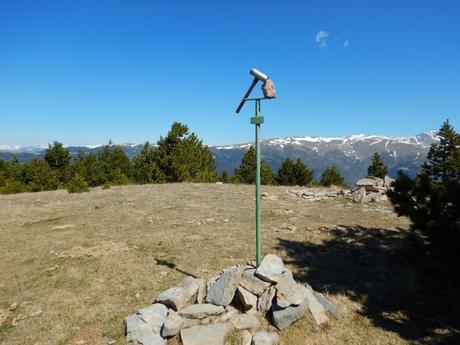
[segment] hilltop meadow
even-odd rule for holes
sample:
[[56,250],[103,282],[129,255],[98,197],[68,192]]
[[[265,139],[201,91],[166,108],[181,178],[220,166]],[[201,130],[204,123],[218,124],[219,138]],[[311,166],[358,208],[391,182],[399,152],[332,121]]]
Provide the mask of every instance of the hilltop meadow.
[[[0,234],[1,240],[0,303],[3,319],[0,328],[0,343],[6,345],[33,344],[124,344],[123,318],[151,302],[162,291],[177,283],[187,275],[210,278],[224,267],[254,259],[253,185],[182,184],[119,185],[109,189],[93,188],[90,193],[70,194],[63,190],[0,196]],[[267,186],[263,188],[273,197],[263,201],[263,252],[278,254],[299,280],[326,294],[340,308],[341,317],[317,328],[306,316],[281,333],[284,344],[443,344],[459,335],[453,327],[458,320],[457,314],[448,315],[449,309],[435,295],[430,309],[422,308],[420,286],[423,282],[407,253],[409,220],[396,215],[389,203],[361,205],[340,197],[312,202],[289,193],[289,187]]]

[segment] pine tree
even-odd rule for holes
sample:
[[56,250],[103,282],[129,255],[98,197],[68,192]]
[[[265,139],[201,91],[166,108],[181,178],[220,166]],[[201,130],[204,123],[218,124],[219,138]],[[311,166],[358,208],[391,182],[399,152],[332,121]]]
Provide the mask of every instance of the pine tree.
[[0,161],[0,193],[7,194],[11,194],[23,192],[27,189],[24,183],[24,168],[15,155],[10,161]]
[[321,181],[321,185],[329,187],[329,186],[333,185],[338,186],[342,186],[345,184],[343,178],[335,165],[332,165],[325,170],[322,175]]
[[305,165],[299,157],[293,167],[293,171],[295,179],[295,184],[301,186],[306,186],[310,185],[313,181],[313,178],[314,172]]
[[250,146],[243,156],[240,165],[235,169],[234,174],[234,180],[239,183],[247,184],[251,184],[255,183],[256,159],[254,147]]
[[7,178],[7,162],[3,161],[5,160],[0,159],[0,188],[3,186]]
[[67,189],[69,193],[79,193],[88,192],[89,190],[88,184],[84,179],[83,177],[76,173],[68,183],[67,185]]
[[165,181],[165,177],[160,169],[157,164],[157,158],[155,153],[155,149],[147,141],[143,147],[140,153],[134,158],[133,163],[133,172],[134,178],[136,182],[144,184],[151,183],[160,183]]
[[54,170],[58,178],[61,183],[66,183],[68,179],[69,168],[71,156],[69,150],[64,148],[62,143],[56,141],[55,140],[53,144],[48,144],[48,148],[45,153],[45,159],[50,168]]
[[132,171],[131,162],[121,147],[114,145],[110,140],[109,144],[104,146],[96,155],[97,163],[93,166],[97,181],[96,185],[100,185],[109,182],[116,184],[121,182],[120,177],[124,182],[131,177]]
[[375,154],[374,152],[373,158],[371,164],[368,168],[368,175],[369,177],[373,177],[384,178],[388,171],[388,167],[385,164],[381,159],[380,155],[376,152]]
[[264,185],[275,185],[276,183],[276,175],[268,163],[266,163],[263,159],[261,162],[261,184]]
[[216,165],[214,159],[208,149],[196,135],[195,133],[190,133],[188,127],[175,121],[172,125],[170,130],[165,138],[161,137],[158,143],[158,148],[155,150],[156,162],[158,166],[168,182],[214,182],[217,178]]
[[394,189],[389,191],[388,195],[398,215],[408,216],[411,220],[413,232],[426,242],[428,242],[428,250],[450,260],[456,260],[456,256],[460,249],[460,136],[446,120],[442,126],[438,134],[440,141],[432,144],[427,157],[427,161],[414,179],[400,171],[394,185]]
[[12,178],[8,178],[4,180],[3,186],[0,186],[0,194],[14,194],[24,192],[28,189],[26,187],[24,184],[17,180]]
[[125,184],[129,183],[129,180],[132,175],[132,167],[131,162],[121,147],[115,146],[112,151],[112,154],[110,158],[110,180],[114,182],[114,184]]
[[[243,156],[240,165],[235,169],[234,176],[233,180],[238,183],[251,184],[255,184],[256,162],[256,156],[254,147],[250,146],[249,148]],[[270,166],[263,160],[261,160],[261,183],[266,185],[275,184],[276,180],[276,176]]]
[[71,178],[76,174],[78,174],[83,177],[86,178],[86,174],[87,174],[85,162],[86,156],[84,152],[83,151],[79,151],[76,157],[73,158],[70,165],[69,172],[69,178]]
[[226,169],[225,168],[222,172],[221,176],[220,177],[220,181],[224,183],[226,183],[230,182],[230,178]]
[[294,185],[297,183],[294,171],[294,165],[291,159],[287,158],[282,164],[278,172],[277,180],[278,184],[283,185]]
[[7,178],[21,182],[22,182],[23,178],[23,167],[16,156],[12,156],[14,157],[7,163],[6,172],[6,174]]
[[59,182],[55,171],[51,169],[46,161],[42,159],[36,158],[29,162],[24,165],[23,176],[23,182],[27,187],[28,190],[34,192],[49,190],[56,190],[58,186]]
[[85,176],[81,175],[87,182],[92,187],[101,185],[108,182],[108,177],[102,166],[101,162],[99,161],[98,156],[94,153],[90,152],[85,158],[84,162],[85,168]]

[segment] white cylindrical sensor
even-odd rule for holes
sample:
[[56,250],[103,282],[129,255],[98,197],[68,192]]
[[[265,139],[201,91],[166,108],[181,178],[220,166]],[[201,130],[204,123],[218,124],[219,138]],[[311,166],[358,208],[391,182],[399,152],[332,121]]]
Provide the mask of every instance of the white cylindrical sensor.
[[263,82],[265,82],[268,78],[269,80],[268,76],[258,70],[254,68],[253,67],[250,71],[250,74],[254,77]]

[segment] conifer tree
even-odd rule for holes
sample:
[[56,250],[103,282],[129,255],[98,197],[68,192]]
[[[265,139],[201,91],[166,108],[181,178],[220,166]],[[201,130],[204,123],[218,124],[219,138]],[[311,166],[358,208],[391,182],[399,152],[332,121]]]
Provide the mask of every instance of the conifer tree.
[[0,193],[7,194],[11,194],[18,193],[26,191],[26,187],[24,183],[24,170],[23,166],[19,161],[15,155],[10,161],[0,161]]
[[228,183],[230,180],[228,173],[226,169],[225,168],[222,172],[221,176],[220,177],[220,181],[224,183]]
[[4,185],[5,181],[7,178],[7,164],[4,160],[0,159],[0,187],[2,187]]
[[166,137],[161,137],[158,143],[158,149],[155,150],[156,161],[158,166],[168,182],[214,182],[217,178],[216,165],[214,159],[208,149],[196,135],[195,133],[190,133],[187,126],[174,121]]
[[3,186],[0,186],[0,194],[14,194],[24,192],[27,190],[25,185],[21,182],[15,179],[11,178],[8,178],[4,180]]
[[131,176],[131,162],[124,152],[121,147],[115,145],[110,141],[108,145],[106,145],[96,154],[97,162],[95,166],[97,181],[96,185],[100,185],[106,182],[113,182],[114,184],[118,184],[118,182],[125,181]]
[[299,157],[293,167],[293,171],[295,179],[295,184],[301,186],[306,186],[310,185],[313,181],[313,171],[306,166]]
[[333,185],[338,186],[342,186],[345,184],[343,178],[335,165],[332,165],[325,170],[322,175],[321,181],[321,185],[325,186],[329,186]]
[[108,182],[108,178],[96,154],[91,152],[86,155],[84,162],[85,168],[85,176],[79,175],[84,178],[87,182],[92,187],[104,184],[104,183]]
[[286,159],[282,164],[278,172],[277,180],[278,184],[283,185],[294,185],[297,183],[294,171],[294,165],[291,159],[287,158]]
[[36,158],[29,162],[24,165],[23,182],[27,187],[28,190],[34,192],[49,190],[53,190],[57,189],[59,182],[55,171],[50,168],[46,161],[42,159]]
[[86,177],[87,174],[85,160],[86,160],[86,156],[84,152],[83,151],[79,151],[77,155],[73,160],[73,161],[70,166],[70,176],[72,177],[77,173],[81,176]]
[[276,183],[276,175],[268,163],[266,163],[263,159],[261,162],[261,184],[264,185],[275,185]]
[[67,185],[67,189],[69,193],[80,193],[87,192],[89,191],[89,187],[87,182],[85,181],[83,177],[76,173],[68,183]]
[[368,168],[368,175],[369,177],[373,177],[384,178],[388,171],[388,167],[385,164],[381,159],[381,158],[378,152],[374,153],[373,158],[371,164]]
[[155,152],[155,148],[151,146],[149,142],[146,142],[143,147],[140,153],[134,158],[133,163],[133,173],[135,181],[142,184],[153,183],[160,183],[165,181],[165,177],[160,169],[157,164],[157,158]]
[[23,179],[23,167],[16,156],[12,156],[14,157],[7,163],[6,174],[9,179],[15,180],[21,182]]
[[48,148],[45,153],[45,159],[50,168],[54,170],[58,178],[61,183],[66,183],[68,178],[70,159],[71,158],[69,150],[64,148],[62,143],[58,142],[59,141],[54,141],[54,143],[48,145]]
[[427,157],[427,161],[414,179],[400,171],[394,185],[394,189],[389,191],[388,195],[398,215],[408,216],[412,223],[412,228],[417,236],[418,234],[428,246],[429,252],[436,253],[440,256],[453,261],[460,250],[460,136],[449,123],[445,120],[438,134],[440,141],[432,144]]
[[[256,156],[254,147],[250,146],[249,148],[243,156],[240,165],[235,169],[234,176],[234,181],[239,183],[250,184],[255,184],[255,179],[256,165],[255,158]],[[276,177],[273,171],[269,165],[263,160],[261,162],[261,184],[275,184]]]

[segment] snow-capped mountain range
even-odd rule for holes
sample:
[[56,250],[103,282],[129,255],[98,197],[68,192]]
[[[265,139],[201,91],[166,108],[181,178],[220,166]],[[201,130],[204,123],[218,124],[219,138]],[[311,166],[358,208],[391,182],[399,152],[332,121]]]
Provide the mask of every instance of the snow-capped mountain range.
[[[416,173],[424,161],[430,145],[439,140],[435,131],[430,131],[413,136],[399,137],[360,134],[342,137],[314,137],[310,136],[296,137],[286,137],[263,140],[261,146],[262,158],[270,164],[276,172],[279,168],[283,160],[288,157],[292,159],[300,158],[315,171],[317,179],[327,166],[335,164],[343,174],[347,182],[351,183],[365,175],[372,156],[376,152],[380,153],[382,158],[388,166],[390,175],[395,175],[398,170],[404,170],[412,175]],[[243,143],[231,145],[212,146],[208,147],[215,158],[219,173],[225,169],[231,174],[236,166],[240,163],[243,154],[252,143]],[[0,159],[10,159],[15,155],[22,161],[27,161],[34,158],[43,156],[47,146],[33,146],[25,147],[0,145]],[[85,146],[71,146],[67,147],[71,153],[98,151],[103,145],[89,145]],[[142,149],[142,144],[122,144],[120,145],[131,159]]]

